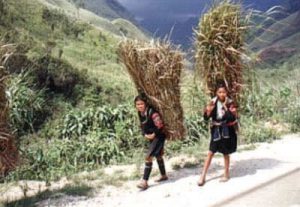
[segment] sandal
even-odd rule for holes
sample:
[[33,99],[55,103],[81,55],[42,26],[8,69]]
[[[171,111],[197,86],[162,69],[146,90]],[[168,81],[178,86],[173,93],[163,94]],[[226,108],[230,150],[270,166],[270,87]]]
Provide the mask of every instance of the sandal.
[[154,181],[156,182],[160,183],[159,182],[167,181],[169,178],[167,176],[163,176]]
[[197,184],[199,185],[197,186],[201,186],[200,187],[205,185],[206,181],[205,180],[200,180]]
[[225,177],[225,176],[221,178],[220,181],[221,182],[226,182],[231,178],[227,177]]
[[149,187],[147,183],[141,182],[136,186],[142,190],[145,190],[149,188],[147,187]]

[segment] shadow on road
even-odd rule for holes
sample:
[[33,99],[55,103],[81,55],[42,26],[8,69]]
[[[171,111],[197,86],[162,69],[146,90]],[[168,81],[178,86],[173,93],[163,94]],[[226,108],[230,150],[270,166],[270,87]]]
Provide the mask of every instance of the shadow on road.
[[[257,174],[257,170],[267,169],[270,169],[281,163],[279,160],[267,158],[261,158],[257,159],[250,159],[238,161],[233,163],[231,167],[231,178],[243,177],[244,176]],[[169,173],[169,180],[165,182],[160,184],[156,183],[150,187],[154,187],[159,185],[163,185],[174,182],[178,181],[178,180],[187,178],[191,176],[195,176],[200,175],[200,171],[202,170],[202,166],[196,166],[198,167],[180,169],[171,173]],[[212,163],[211,167],[210,167],[208,175],[212,175],[213,176],[208,176],[207,182],[217,179],[221,177],[223,172],[223,164],[221,163]],[[221,171],[219,174],[215,172]],[[195,180],[196,184],[197,180]]]
[[241,177],[249,175],[253,175],[257,173],[257,170],[265,169],[269,169],[273,168],[281,162],[275,159],[265,158],[261,158],[259,159],[250,159],[238,161],[233,164],[231,168],[231,176],[232,178]]

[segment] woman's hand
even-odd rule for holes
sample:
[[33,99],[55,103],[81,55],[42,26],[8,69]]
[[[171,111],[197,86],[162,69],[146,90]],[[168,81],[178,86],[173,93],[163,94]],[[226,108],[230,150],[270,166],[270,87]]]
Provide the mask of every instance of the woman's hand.
[[147,140],[153,140],[155,137],[155,133],[151,133],[153,134],[146,134],[145,137]]
[[206,114],[209,115],[210,115],[213,110],[215,106],[215,105],[212,101],[208,106],[207,104],[206,110]]

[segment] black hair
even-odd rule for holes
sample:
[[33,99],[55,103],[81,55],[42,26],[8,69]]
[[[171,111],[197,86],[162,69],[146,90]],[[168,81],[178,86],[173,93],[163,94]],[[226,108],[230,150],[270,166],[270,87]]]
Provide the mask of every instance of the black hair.
[[218,82],[216,88],[215,89],[215,93],[221,88],[225,88],[225,89],[228,93],[228,89],[225,83],[223,82]]
[[147,96],[143,93],[139,94],[139,95],[135,97],[134,102],[135,105],[137,101],[143,101],[145,104],[146,105],[148,106],[148,100]]
[[158,111],[156,107],[153,105],[151,103],[149,99],[145,93],[140,93],[139,95],[135,97],[134,102],[135,105],[137,101],[143,101],[145,103],[146,107],[152,108],[154,111]]

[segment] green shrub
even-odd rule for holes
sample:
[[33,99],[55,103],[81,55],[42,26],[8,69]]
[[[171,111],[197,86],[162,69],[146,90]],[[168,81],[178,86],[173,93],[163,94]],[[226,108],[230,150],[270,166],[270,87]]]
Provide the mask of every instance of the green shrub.
[[184,138],[184,142],[189,143],[198,142],[202,139],[208,136],[208,122],[206,122],[203,118],[201,113],[200,116],[192,116],[186,119],[186,121],[187,135],[185,139]]
[[76,139],[80,139],[82,136],[87,134],[92,131],[99,129],[108,130],[111,132],[115,132],[115,125],[117,121],[123,121],[131,116],[129,111],[125,106],[121,106],[114,108],[106,106],[95,108],[89,108],[85,110],[75,110],[70,112],[63,118],[63,122],[61,126],[59,126],[59,137],[61,138]]
[[[23,138],[21,146],[21,155],[24,159],[24,164],[15,172],[11,175],[9,179],[27,179],[52,180],[67,175],[84,170],[94,169],[104,165],[123,162],[134,155],[138,149],[142,150],[146,142],[142,136],[136,120],[136,113],[133,108],[124,105],[114,108],[106,106],[95,108],[91,108],[84,110],[71,110],[62,120],[54,123],[58,126],[55,130],[50,130],[42,129],[43,136],[48,137],[48,141],[41,139],[35,140],[32,135]],[[46,126],[47,128],[53,125]]]
[[246,90],[244,94],[243,95],[243,102],[241,105],[240,111],[244,116],[255,117],[260,119],[264,119],[269,118],[277,114],[281,114],[286,106],[286,103],[292,100],[292,90],[288,87],[283,87],[279,90],[271,87],[266,87],[266,89],[265,90],[257,88],[253,90]]
[[242,121],[241,126],[241,130],[238,136],[240,140],[240,143],[245,144],[247,144],[259,142],[269,142],[278,139],[280,135],[279,135],[277,131],[273,129],[265,127],[264,124],[265,122],[260,121],[252,118],[243,118]]
[[294,100],[293,105],[291,105],[288,109],[287,118],[286,116],[286,121],[291,124],[291,131],[294,132],[299,132],[300,130],[300,101],[299,99],[295,99],[297,100]]
[[34,132],[44,123],[45,119],[49,114],[49,110],[47,106],[47,102],[45,94],[45,90],[40,90],[35,88],[33,84],[33,80],[32,75],[28,72],[24,72],[20,74],[12,76],[10,81],[8,90],[10,106],[10,124],[13,130],[17,132],[15,133],[20,136],[25,134]]
[[37,77],[37,81],[41,87],[46,87],[51,91],[57,93],[61,93],[70,98],[77,99],[72,96],[74,93],[74,88],[79,84],[83,84],[88,82],[86,74],[79,72],[79,70],[73,67],[67,62],[60,59],[49,56],[45,56],[40,58],[34,61],[38,64],[38,68],[36,72]]
[[78,38],[80,34],[83,34],[89,27],[87,24],[81,23],[75,21],[71,21],[65,14],[58,10],[43,8],[42,13],[42,18],[45,23],[48,24],[52,31],[57,30],[61,30],[64,34],[68,36],[72,36],[76,38]]
[[6,2],[4,0],[0,0],[0,24],[3,24],[5,19],[5,17],[7,14]]
[[[202,114],[199,115],[195,115],[188,117],[185,121],[185,125],[187,129],[187,133],[184,139],[175,141],[169,142],[167,147],[170,152],[167,153],[171,154],[173,153],[177,154],[181,151],[190,147],[198,146],[201,143],[210,138],[209,135],[209,129],[208,122],[203,120]],[[199,149],[200,151],[203,149]]]
[[123,120],[117,121],[115,124],[115,132],[116,138],[118,141],[120,147],[125,153],[126,151],[127,156],[131,156],[137,149],[143,149],[144,146],[146,141],[142,135],[141,134],[141,129],[138,127],[139,125],[136,120],[135,117],[131,117],[131,118]]
[[93,169],[102,165],[119,162],[123,159],[124,155],[115,141],[115,137],[113,133],[98,131],[94,131],[94,132],[84,137],[80,140],[75,140],[65,139],[61,140],[57,139],[50,141],[47,143],[32,144],[29,146],[23,146],[21,149],[21,155],[23,158],[23,165],[15,172],[11,174],[11,179],[31,179],[44,180],[48,181],[57,179],[63,176],[69,175],[73,173],[85,170]]

